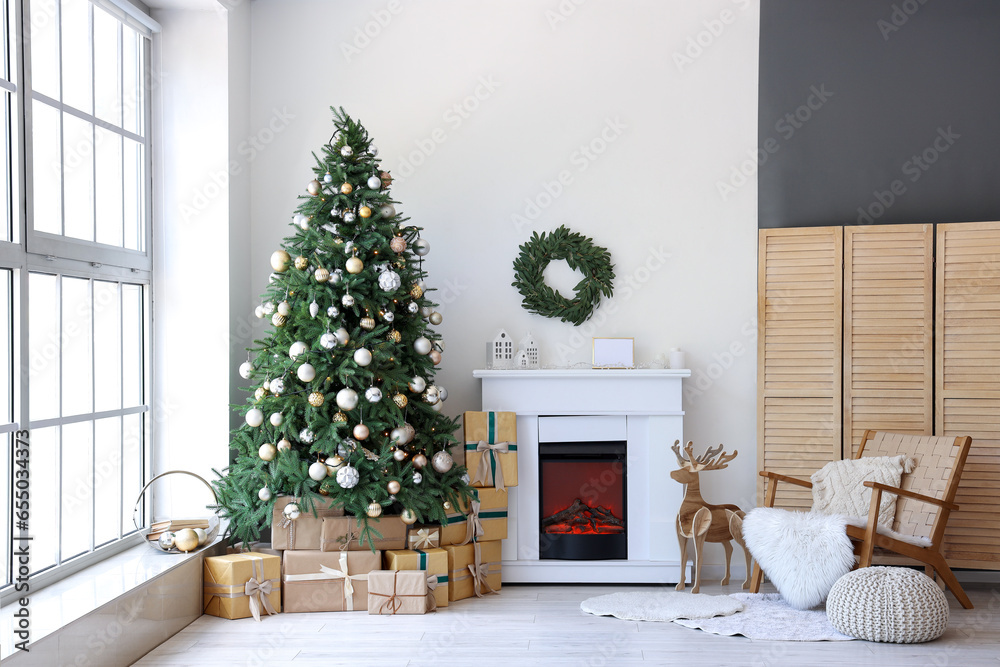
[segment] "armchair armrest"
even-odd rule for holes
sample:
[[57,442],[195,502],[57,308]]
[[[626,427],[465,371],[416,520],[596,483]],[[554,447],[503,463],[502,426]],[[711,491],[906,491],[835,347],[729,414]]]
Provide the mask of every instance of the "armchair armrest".
[[864,481],[864,486],[874,489],[878,489],[901,496],[936,505],[940,507],[955,511],[959,510],[959,505],[922,494],[872,481]]
[[766,470],[758,472],[760,476],[771,479],[775,481],[788,482],[806,488],[812,488],[813,485],[811,481],[801,479]]

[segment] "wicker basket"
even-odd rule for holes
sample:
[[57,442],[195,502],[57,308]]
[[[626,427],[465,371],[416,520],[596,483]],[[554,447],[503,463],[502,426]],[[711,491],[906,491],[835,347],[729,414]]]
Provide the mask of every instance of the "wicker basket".
[[[158,540],[147,539],[151,531],[152,521],[149,526],[140,526],[138,519],[143,500],[144,494],[153,482],[168,475],[177,474],[183,474],[196,478],[204,484],[212,494],[213,504],[217,504],[218,500],[213,488],[204,478],[192,472],[181,470],[172,470],[154,476],[141,490],[137,498],[133,512],[133,522],[139,532],[143,537],[144,541],[157,551],[164,553],[178,554],[183,552],[174,547],[168,549],[163,547]],[[211,543],[219,535],[220,523],[218,516],[213,513],[211,516],[207,517],[208,527],[204,529],[206,533],[206,539],[199,542],[198,547],[190,552],[196,551]]]

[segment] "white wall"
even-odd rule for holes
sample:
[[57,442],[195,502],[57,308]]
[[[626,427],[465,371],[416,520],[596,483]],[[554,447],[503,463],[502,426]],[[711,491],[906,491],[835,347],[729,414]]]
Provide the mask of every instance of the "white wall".
[[[436,380],[450,391],[446,411],[453,415],[480,407],[480,388],[470,373],[485,364],[485,344],[502,326],[517,338],[530,329],[542,344],[542,364],[564,366],[589,362],[591,336],[634,336],[640,365],[675,346],[686,350],[694,373],[686,399],[686,436],[700,448],[720,443],[741,453],[728,470],[707,475],[703,486],[707,500],[752,506],[755,485],[756,179],[723,199],[716,188],[756,145],[758,2],[749,0],[596,2],[512,0],[483,2],[447,0],[431,3],[258,0],[252,4],[251,131],[263,135],[252,161],[251,293],[256,300],[267,282],[269,256],[289,230],[286,225],[311,174],[312,155],[332,134],[328,106],[341,106],[365,124],[397,182],[391,192],[433,246],[427,264],[444,319],[445,360]],[[580,329],[524,312],[512,282],[512,261],[532,230],[548,230],[564,223],[609,249],[616,267],[615,314],[608,316],[608,304]],[[547,197],[546,186],[562,173],[569,177],[559,196]],[[593,142],[601,154],[587,160],[580,148]],[[708,557],[721,562],[721,548]]]
[[[225,12],[170,10],[152,13],[164,28],[155,43],[155,56],[160,64],[160,76],[153,88],[155,142],[154,243],[154,372],[158,389],[152,474],[179,468],[213,479],[212,468],[221,468],[228,462],[229,393],[232,382],[229,370],[229,209],[227,177],[228,126],[227,26]],[[196,481],[174,475],[154,484],[154,517],[206,515],[205,505],[212,501],[209,492]]]

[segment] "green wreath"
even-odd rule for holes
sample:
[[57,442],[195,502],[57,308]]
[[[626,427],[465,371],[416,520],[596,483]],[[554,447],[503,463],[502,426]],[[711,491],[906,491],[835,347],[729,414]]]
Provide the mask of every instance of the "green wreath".
[[[529,241],[520,246],[520,253],[513,263],[515,279],[512,284],[523,297],[522,306],[527,310],[546,317],[557,318],[578,326],[591,317],[602,296],[611,297],[613,293],[614,268],[607,249],[594,245],[593,240],[570,230],[563,225],[550,233],[534,233]],[[574,298],[565,297],[544,283],[543,271],[552,260],[565,260],[569,268],[581,271],[585,277],[575,287]]]

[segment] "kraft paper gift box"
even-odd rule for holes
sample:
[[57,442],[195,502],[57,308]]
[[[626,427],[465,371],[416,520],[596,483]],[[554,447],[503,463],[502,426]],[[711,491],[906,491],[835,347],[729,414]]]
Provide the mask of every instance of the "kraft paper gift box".
[[441,529],[440,525],[415,525],[410,527],[407,537],[406,549],[431,549],[440,547]]
[[[368,534],[372,540],[366,538],[362,544],[361,539],[363,527],[362,519],[353,516],[326,518],[323,523],[320,549],[325,552],[345,550],[349,551],[397,549],[406,549],[408,525],[404,524],[399,516],[383,516],[378,519],[368,518],[368,525],[374,532]],[[379,533],[382,537],[376,537],[375,532]]]
[[466,454],[466,466],[472,478],[471,485],[477,487],[494,487],[501,490],[518,485],[516,413],[510,412],[471,412],[464,412],[464,438]]
[[481,597],[486,594],[499,592],[501,588],[501,541],[471,543],[466,545],[450,545],[443,548],[448,552],[449,568],[448,576],[449,600],[454,601],[474,596]]
[[363,611],[367,609],[368,573],[381,567],[381,552],[363,551],[347,551],[329,552],[296,550],[284,552],[284,573],[282,577],[284,593],[284,612],[342,611]]
[[433,592],[437,607],[447,607],[449,602],[448,585],[448,552],[441,548],[427,548],[429,549],[403,550],[389,550],[384,553],[383,562],[387,570],[423,570],[427,576],[435,578],[436,586]]
[[474,539],[481,542],[488,542],[507,538],[508,493],[495,488],[480,488],[475,490],[478,499],[471,502],[467,517],[465,539],[458,544],[469,543]]
[[273,555],[250,552],[204,558],[203,607],[205,614],[231,619],[253,617],[259,621],[262,613],[267,615],[279,613],[281,609],[281,559]]
[[435,598],[431,591],[435,585],[435,578],[427,576],[425,572],[415,571],[376,570],[369,573],[368,614],[424,614],[435,609]]
[[439,544],[442,548],[447,545],[461,544],[465,540],[468,529],[467,509],[464,500],[456,511],[446,513],[447,524],[439,526],[440,532]]
[[305,509],[300,502],[301,516],[293,521],[286,518],[283,513],[284,508],[288,503],[299,500],[291,496],[282,496],[275,500],[272,517],[272,548],[278,550],[320,550],[323,519],[327,517],[337,517],[345,515],[343,507],[331,499],[315,500],[311,510]]

